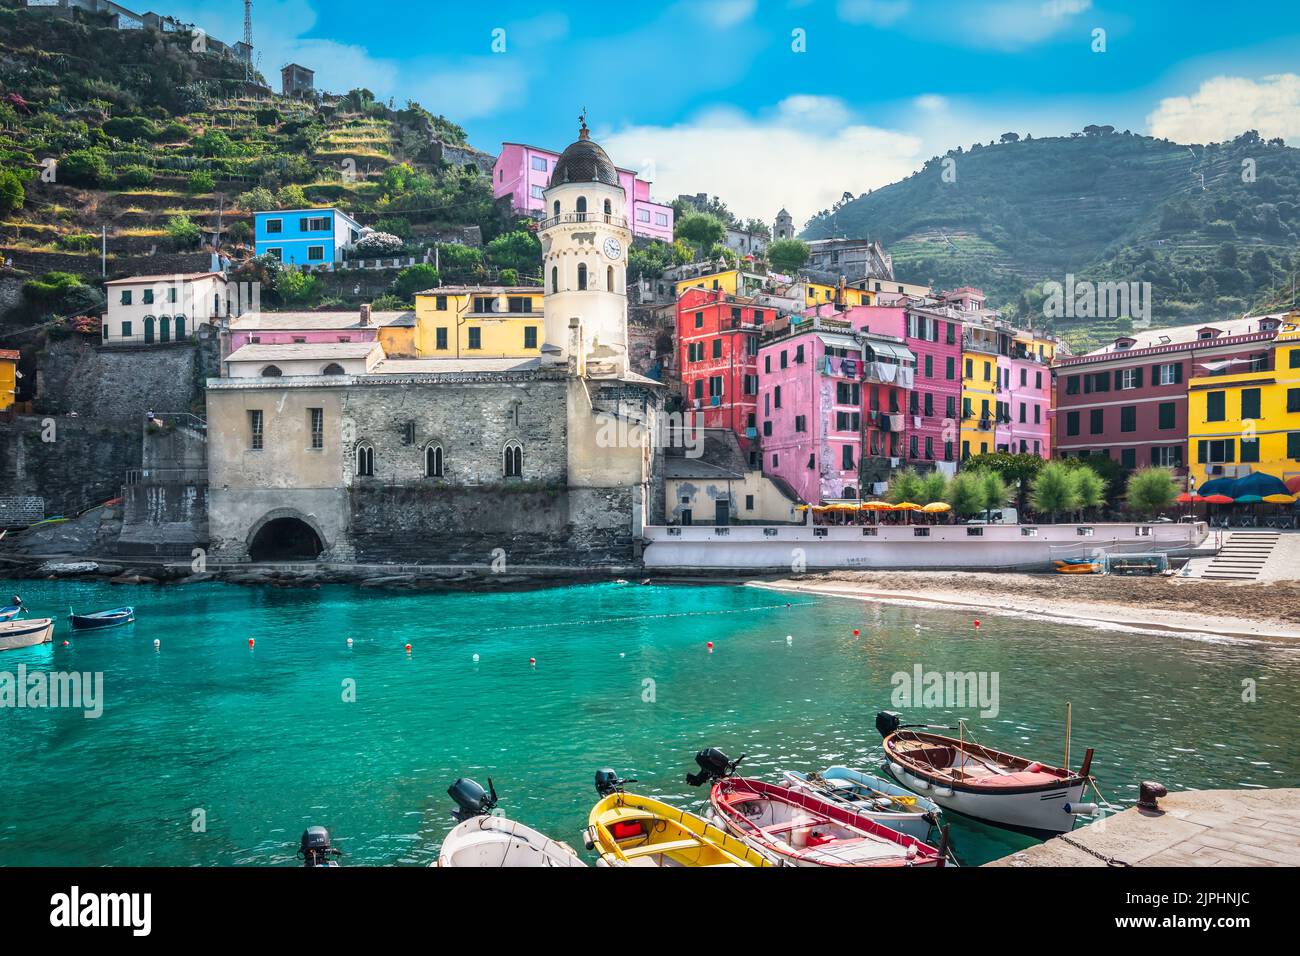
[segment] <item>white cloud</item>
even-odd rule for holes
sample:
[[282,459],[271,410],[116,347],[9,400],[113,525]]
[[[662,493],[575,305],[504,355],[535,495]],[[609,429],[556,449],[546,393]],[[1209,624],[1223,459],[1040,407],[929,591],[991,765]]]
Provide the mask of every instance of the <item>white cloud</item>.
[[910,0],[838,0],[837,12],[840,19],[847,23],[858,24],[867,24],[879,27],[886,27],[896,22],[910,11]]
[[948,108],[948,103],[945,97],[935,94],[924,94],[915,98],[913,102],[917,109],[927,112],[935,112],[946,111]]
[[1240,77],[1219,76],[1206,81],[1190,96],[1164,98],[1146,120],[1151,135],[1183,143],[1209,143],[1229,140],[1249,129],[1255,129],[1265,138],[1282,137],[1293,142],[1300,138],[1300,75],[1288,73],[1264,77],[1259,80]]
[[701,17],[712,26],[719,29],[724,29],[735,26],[752,18],[757,10],[757,0],[711,0],[706,3],[699,3],[696,7]]
[[922,140],[912,135],[854,122],[843,102],[830,97],[794,96],[780,102],[768,115],[755,118],[724,108],[707,111],[688,122],[672,126],[633,126],[607,136],[601,141],[617,164],[634,169],[652,168],[656,174],[655,196],[662,200],[702,191],[720,196],[738,216],[770,219],[784,205],[799,222],[838,200],[845,190],[857,193],[893,182],[911,173],[924,158]]
[[963,4],[956,15],[956,24],[950,35],[958,41],[966,41],[973,45],[1003,50],[1016,50],[1048,39],[1074,26],[1075,17],[1092,7],[1090,0],[996,0],[986,4]]

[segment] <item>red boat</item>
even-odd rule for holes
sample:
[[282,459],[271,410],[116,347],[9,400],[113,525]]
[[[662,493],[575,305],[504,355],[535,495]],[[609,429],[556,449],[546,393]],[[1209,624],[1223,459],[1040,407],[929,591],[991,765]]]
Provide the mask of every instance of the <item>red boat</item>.
[[806,792],[757,780],[731,776],[739,760],[733,762],[712,748],[696,755],[702,773],[688,776],[687,781],[697,786],[709,779],[715,780],[709,797],[716,818],[728,831],[773,859],[790,865],[814,867],[943,867],[946,861],[946,847],[937,848],[891,829],[846,806],[834,804]]

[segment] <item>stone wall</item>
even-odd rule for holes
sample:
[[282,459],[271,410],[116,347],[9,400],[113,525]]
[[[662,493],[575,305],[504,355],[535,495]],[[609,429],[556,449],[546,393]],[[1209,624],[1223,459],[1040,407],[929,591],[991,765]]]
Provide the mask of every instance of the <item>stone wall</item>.
[[0,423],[0,495],[37,495],[45,497],[47,514],[69,514],[120,495],[126,470],[139,467],[141,457],[141,435],[138,418],[126,425],[94,417],[49,416],[53,431],[46,425],[46,416],[17,416],[12,423]]
[[123,555],[189,555],[194,547],[206,546],[208,537],[207,518],[207,482],[155,481],[126,486],[123,498],[123,523],[116,550]]
[[52,414],[72,413],[108,422],[138,425],[144,412],[188,412],[202,401],[204,374],[219,365],[217,338],[151,346],[104,348],[87,336],[76,335],[48,344],[40,362],[40,387],[35,407],[38,412]]

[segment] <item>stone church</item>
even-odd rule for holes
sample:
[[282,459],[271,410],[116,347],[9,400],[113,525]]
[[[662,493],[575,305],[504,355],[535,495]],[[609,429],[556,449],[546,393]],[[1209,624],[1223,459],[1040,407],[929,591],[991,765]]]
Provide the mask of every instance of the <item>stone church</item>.
[[553,171],[538,232],[543,251],[544,337],[539,358],[376,359],[373,349],[299,345],[263,346],[248,355],[265,365],[207,380],[210,553],[215,560],[318,560],[343,562],[589,564],[632,561],[639,557],[642,527],[662,521],[662,455],[657,443],[665,388],[629,370],[626,272],[631,233],[617,169],[583,124],[578,140],[565,150]]

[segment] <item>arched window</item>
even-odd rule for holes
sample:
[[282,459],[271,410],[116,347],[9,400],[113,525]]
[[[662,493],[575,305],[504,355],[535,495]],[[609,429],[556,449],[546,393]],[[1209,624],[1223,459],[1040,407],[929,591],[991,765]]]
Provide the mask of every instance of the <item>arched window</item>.
[[443,477],[443,451],[440,445],[432,443],[425,448],[425,473],[426,477]]
[[155,317],[152,315],[146,315],[144,318],[144,339],[145,343],[152,343],[155,338]]
[[507,478],[515,478],[522,477],[522,445],[517,441],[512,440],[507,442],[503,450],[503,476]]
[[179,341],[185,337],[185,315],[178,315],[174,317],[174,326],[175,338]]
[[579,264],[577,272],[577,288],[580,290],[587,290],[587,268],[586,264]]
[[554,214],[557,218],[560,214],[561,206],[559,200],[556,200],[553,206]]
[[605,198],[604,203],[604,214],[608,216],[612,214],[612,205],[611,200]]
[[263,368],[261,372],[261,377],[282,377],[282,371],[278,366],[271,364]]
[[558,268],[553,266],[551,273],[551,289],[552,293],[558,292]]
[[581,196],[577,198],[576,203],[577,221],[581,222],[586,221],[587,202],[585,197]]
[[356,474],[359,476],[374,476],[374,448],[367,442],[361,442],[356,449]]
[[322,371],[322,375],[341,375],[345,374],[344,368],[337,363],[331,363],[326,365]]
[[159,316],[159,341],[165,343],[170,341],[170,317],[166,315]]
[[607,268],[607,290],[612,292],[616,291],[614,287],[614,271],[612,265]]

